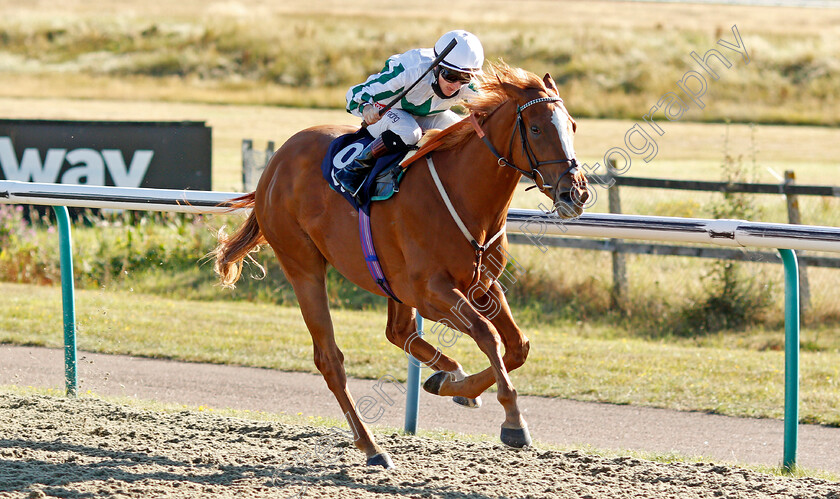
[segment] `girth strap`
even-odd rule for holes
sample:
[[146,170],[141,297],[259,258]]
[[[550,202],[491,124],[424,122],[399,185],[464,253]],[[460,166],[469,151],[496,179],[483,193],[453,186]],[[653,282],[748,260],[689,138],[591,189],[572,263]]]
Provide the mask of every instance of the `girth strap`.
[[358,212],[361,244],[366,263],[373,279],[383,292],[384,292],[392,299],[399,303],[403,303],[395,295],[391,289],[379,262],[373,243],[370,220],[369,216],[360,208]]

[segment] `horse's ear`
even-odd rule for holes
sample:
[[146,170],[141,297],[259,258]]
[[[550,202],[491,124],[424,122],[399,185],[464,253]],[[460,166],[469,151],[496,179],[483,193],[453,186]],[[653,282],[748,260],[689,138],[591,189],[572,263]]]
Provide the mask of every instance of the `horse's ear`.
[[559,91],[554,81],[549,73],[546,73],[543,79],[543,81],[545,85],[548,90],[553,91],[559,98]]

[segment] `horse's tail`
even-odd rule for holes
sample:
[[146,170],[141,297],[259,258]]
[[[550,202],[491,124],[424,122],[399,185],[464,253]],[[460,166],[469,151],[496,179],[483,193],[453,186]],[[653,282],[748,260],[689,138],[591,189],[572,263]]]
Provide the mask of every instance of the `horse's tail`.
[[[262,270],[263,278],[266,270],[250,254],[260,250],[261,245],[267,243],[261,231],[254,211],[252,210],[247,219],[231,237],[224,232],[225,227],[221,227],[217,234],[218,246],[209,254],[215,258],[214,270],[218,275],[222,286],[228,288],[234,288],[236,281],[240,278],[245,258]],[[253,208],[255,204],[255,192],[250,193],[233,199],[229,204],[232,209]]]

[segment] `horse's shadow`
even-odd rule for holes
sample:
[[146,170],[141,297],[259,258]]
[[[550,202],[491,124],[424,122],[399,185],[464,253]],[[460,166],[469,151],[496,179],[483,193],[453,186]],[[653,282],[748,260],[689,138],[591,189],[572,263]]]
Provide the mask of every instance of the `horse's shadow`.
[[[109,481],[112,487],[131,489],[131,484],[151,480],[169,482],[190,483],[201,486],[229,486],[242,481],[258,479],[260,486],[275,489],[277,498],[304,498],[310,486],[314,490],[325,485],[363,491],[411,496],[420,496],[433,493],[437,496],[454,499],[490,499],[486,494],[453,490],[449,485],[437,487],[430,483],[414,484],[404,482],[400,484],[368,483],[357,480],[345,473],[346,464],[298,463],[276,466],[257,464],[229,465],[179,460],[147,452],[116,450],[57,441],[43,442],[18,439],[0,439],[0,492],[26,492],[35,487],[51,496],[78,498],[111,496],[115,491],[101,488],[97,491],[80,491],[72,485],[93,481]],[[79,460],[77,456],[99,458],[98,462],[88,463],[71,462],[56,463],[38,459],[17,460],[6,457],[14,453],[11,449],[27,449],[45,452],[70,452],[74,459]],[[142,471],[140,468],[151,464],[166,467],[169,471]],[[117,486],[112,482],[121,483],[124,487]]]

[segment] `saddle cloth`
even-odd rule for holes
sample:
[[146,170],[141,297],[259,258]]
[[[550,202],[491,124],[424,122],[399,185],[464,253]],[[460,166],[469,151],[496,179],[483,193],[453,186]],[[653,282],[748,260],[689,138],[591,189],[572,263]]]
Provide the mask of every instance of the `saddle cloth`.
[[399,161],[405,156],[405,152],[389,154],[379,158],[363,184],[356,198],[342,187],[335,177],[337,171],[351,164],[354,160],[373,139],[366,129],[362,128],[354,133],[343,135],[333,140],[323,161],[321,167],[323,176],[333,190],[341,194],[357,211],[362,210],[365,214],[370,215],[370,204],[374,201],[384,200],[393,196],[397,192],[405,170],[400,167]]

